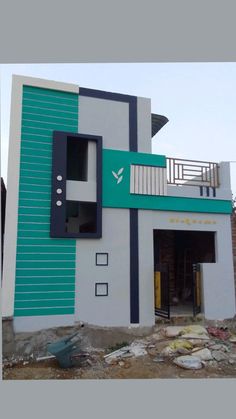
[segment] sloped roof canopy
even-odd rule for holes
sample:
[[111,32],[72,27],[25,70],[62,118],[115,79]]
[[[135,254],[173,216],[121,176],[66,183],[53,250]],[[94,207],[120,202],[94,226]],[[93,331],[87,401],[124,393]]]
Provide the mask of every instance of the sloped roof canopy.
[[169,121],[167,117],[161,115],[155,114],[151,114],[152,128],[152,137]]

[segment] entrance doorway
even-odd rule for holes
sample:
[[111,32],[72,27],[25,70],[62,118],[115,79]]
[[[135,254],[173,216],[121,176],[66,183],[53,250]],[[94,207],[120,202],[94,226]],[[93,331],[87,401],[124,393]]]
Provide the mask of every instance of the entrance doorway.
[[164,317],[184,315],[195,315],[200,312],[201,301],[200,300],[201,292],[200,285],[201,281],[200,276],[200,263],[215,263],[215,232],[195,231],[173,230],[154,230],[154,272],[155,308],[155,314]]

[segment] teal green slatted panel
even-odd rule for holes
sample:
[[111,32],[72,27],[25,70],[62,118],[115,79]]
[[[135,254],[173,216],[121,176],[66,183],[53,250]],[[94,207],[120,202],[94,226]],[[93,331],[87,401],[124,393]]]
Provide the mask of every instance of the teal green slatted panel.
[[26,184],[22,182],[20,188],[20,193],[23,192],[31,192],[36,193],[34,192],[43,193],[49,193],[50,195],[51,190],[50,185],[36,185],[28,183],[28,185],[26,182]]
[[73,307],[74,303],[74,302],[73,298],[72,300],[41,300],[37,301],[33,300],[25,301],[16,301],[15,306],[16,310],[18,308],[37,308],[48,307],[46,308],[55,307]]
[[33,158],[38,157],[44,158],[50,160],[52,157],[52,152],[50,147],[50,150],[47,150],[47,148],[43,148],[43,150],[41,145],[39,142],[38,146],[40,147],[33,147],[29,144],[21,147],[21,156],[32,156]]
[[[27,222],[18,222],[18,231],[26,231],[24,230],[31,231],[45,231],[45,229],[48,233],[48,229],[50,225],[48,222],[48,218],[43,219],[45,220],[37,220],[37,223]],[[47,222],[45,222],[46,220]]]
[[[16,272],[17,276],[21,276],[27,277],[36,276],[40,277],[41,276],[48,276],[49,274],[49,273],[48,269],[32,270],[34,269],[29,270],[21,269],[17,269]],[[70,269],[56,269],[50,270],[50,274],[52,275],[59,276],[61,275],[68,276],[74,275],[75,271],[73,267],[73,269],[69,268]]]
[[43,300],[50,300],[52,301],[56,299],[58,300],[61,299],[74,299],[74,292],[68,291],[58,292],[52,291],[54,292],[34,292],[20,293],[16,293],[15,301],[19,301],[36,300],[34,301]]
[[20,230],[20,228],[19,226],[18,233],[18,237],[21,238],[49,238],[49,233],[48,229],[45,231],[34,231]]
[[67,269],[65,268],[73,269],[75,265],[75,261],[69,261],[63,260],[57,261],[59,260],[51,261],[46,260],[44,261],[31,261],[33,260],[25,261],[21,261],[17,260],[16,265],[16,269],[41,269],[43,265],[43,267],[48,269],[53,268],[53,269],[62,268]]
[[35,292],[35,293],[39,292],[56,291],[54,292],[65,291],[71,291],[71,292],[75,290],[74,284],[41,284],[39,285],[17,285],[16,288],[16,293],[20,293]]
[[49,181],[51,181],[50,171],[49,173],[49,171],[37,170],[37,169],[34,164],[33,168],[25,167],[29,165],[28,164],[24,164],[24,169],[21,169],[20,172],[20,180],[21,178],[21,177],[36,178],[40,179],[40,181],[44,180],[45,179]]
[[35,177],[32,176],[34,175],[28,176],[24,176],[22,175],[20,179],[20,188],[21,188],[23,184],[24,186],[28,184],[31,185],[36,185],[48,187],[50,188],[49,190],[51,190],[51,184],[51,180],[49,179],[43,179]]
[[32,208],[30,207],[22,206],[18,208],[18,214],[23,215],[29,215],[27,214],[34,215],[45,215],[49,216],[50,214],[50,208],[46,208],[40,207],[42,208]]
[[[19,253],[18,261],[28,261],[32,260],[45,261],[51,260],[58,261],[64,260],[69,261],[75,261],[75,253],[67,253],[65,254],[61,252],[59,253],[43,253],[41,252],[45,250],[41,248],[40,252],[38,254],[36,253]],[[56,252],[56,250],[53,251]]]
[[27,301],[20,301],[15,303],[15,307],[16,309],[29,308],[40,308],[47,307],[45,308],[56,307],[73,307],[74,303],[74,302],[73,298],[72,300],[53,300],[49,301],[47,300],[33,301],[35,300]]
[[[57,124],[57,120],[61,125],[71,126],[75,127],[73,115],[71,118],[65,117],[61,117],[63,116],[56,118],[55,116],[55,122],[52,124],[52,117],[48,116],[45,111],[44,115],[28,113],[23,113],[23,117],[22,121],[23,121],[25,125],[25,121],[26,122],[30,123],[30,121],[34,121],[43,123],[45,126],[49,128],[49,124],[53,125]],[[34,125],[30,124],[27,126],[36,126]]]
[[[53,130],[63,130],[73,132],[78,132],[78,95],[69,93],[24,86],[23,91],[23,105],[20,172],[18,230],[17,249],[16,273],[15,316],[34,315],[67,314],[74,314],[75,266],[75,256],[76,248],[74,239],[50,239],[51,178],[52,140]],[[70,307],[56,307],[56,300],[70,299]],[[47,302],[37,303],[33,306],[31,300],[47,300]],[[58,304],[63,305],[63,301]]]
[[43,148],[45,148],[45,144],[47,146],[51,146],[51,134],[46,135],[44,132],[44,135],[40,135],[36,133],[32,134],[32,133],[27,132],[25,133],[27,134],[23,133],[22,134],[21,140],[23,145],[26,145],[33,142],[37,143],[41,143]]
[[15,309],[14,315],[15,317],[19,317],[24,316],[22,317],[29,316],[38,316],[61,315],[65,315],[74,314],[74,307],[62,308],[56,307],[58,308],[50,308],[30,309]]
[[29,284],[33,285],[44,284],[60,284],[64,283],[69,284],[73,284],[74,282],[74,276],[67,276],[69,277],[61,276],[62,277],[58,276],[52,277],[53,276],[41,277],[19,277],[18,275],[18,285],[24,285]]
[[[38,166],[49,166],[50,169],[51,167],[51,158],[49,157],[43,156],[45,157],[39,156],[38,157],[34,155],[27,156],[24,152],[22,155],[21,153],[21,162],[23,163],[27,163],[32,164],[32,162]],[[34,154],[36,154],[35,152]]]
[[44,253],[42,254],[56,253],[59,258],[59,253],[62,253],[70,255],[75,255],[74,248],[73,246],[59,245],[51,245],[49,242],[48,244],[44,244],[44,246],[31,245],[18,245],[19,254],[23,255],[26,254],[39,254]]
[[33,199],[20,199],[20,203],[22,207],[39,208],[39,207],[46,208],[50,210],[50,201],[49,199],[45,200],[36,201]]
[[77,116],[77,112],[69,111],[61,111],[61,112],[57,110],[37,108],[30,106],[25,105],[24,108],[25,113],[24,111],[23,117],[26,115],[28,115],[31,119],[32,115],[37,115],[49,117],[55,116],[56,118],[60,118],[61,116],[68,121],[73,120],[74,122],[74,118]]
[[51,123],[51,124],[47,122],[45,124],[43,121],[39,121],[27,120],[23,119],[22,122],[22,127],[23,129],[28,128],[31,130],[32,129],[37,132],[42,130],[45,131],[58,129],[56,130],[62,130],[66,131],[68,129],[72,131],[74,131],[76,128],[77,127],[73,124],[67,124],[67,125],[61,122],[57,123],[58,122]]
[[38,107],[41,102],[46,103],[48,102],[56,105],[60,104],[61,105],[65,105],[64,108],[71,107],[75,108],[75,110],[76,110],[74,98],[73,99],[74,94],[68,94],[63,97],[62,95],[58,94],[59,95],[53,94],[51,90],[46,91],[44,88],[44,92],[32,92],[26,91],[27,87],[24,92],[23,98],[23,102],[25,101],[29,102],[30,100],[34,105],[36,101]]
[[68,242],[68,248],[71,247],[74,249],[74,239],[65,240],[61,239],[54,239],[52,243],[52,240],[49,238],[44,239],[30,238],[18,238],[17,243],[19,245],[31,245],[29,246],[35,245],[46,246],[50,245],[55,246],[66,246]]
[[51,192],[43,192],[36,191],[38,192],[30,191],[20,191],[20,199],[32,199],[36,201],[36,203],[40,200],[47,200],[51,202]]

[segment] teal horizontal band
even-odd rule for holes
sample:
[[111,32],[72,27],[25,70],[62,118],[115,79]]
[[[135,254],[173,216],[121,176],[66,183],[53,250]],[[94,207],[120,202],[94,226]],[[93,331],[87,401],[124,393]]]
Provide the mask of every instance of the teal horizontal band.
[[74,299],[75,294],[74,291],[70,291],[66,292],[67,291],[62,292],[58,292],[52,291],[54,292],[34,292],[20,293],[16,293],[15,296],[15,301],[19,301],[36,300],[51,300],[58,299],[56,300],[65,299]]
[[22,122],[22,129],[28,129],[41,130],[46,130],[44,131],[51,130],[57,130],[66,131],[68,130],[74,132],[77,128],[77,123],[75,122],[71,123],[71,121],[68,122],[68,124],[62,123],[62,121],[58,121],[49,123],[45,123],[42,121],[36,121],[23,119]]
[[29,231],[25,230],[23,231],[19,229],[18,230],[18,237],[21,238],[27,238],[25,237],[32,238],[49,238],[49,232],[47,228],[45,231]]
[[46,165],[40,165],[40,167],[39,168],[37,164],[33,159],[31,163],[27,162],[23,162],[21,165],[21,169],[20,173],[23,173],[21,172],[27,170],[29,171],[28,174],[28,176],[30,171],[30,173],[31,176],[35,176],[38,172],[38,177],[42,177],[41,178],[45,176],[46,178],[50,178],[51,174],[51,171],[50,166]]
[[30,309],[15,309],[14,314],[15,317],[36,316],[42,316],[55,315],[59,315],[74,314],[74,308],[70,307],[61,308],[57,307],[58,308],[50,308]]
[[[47,94],[38,92],[30,92],[24,91],[23,94],[23,108],[26,101],[28,105],[29,102],[37,103],[39,107],[41,102],[46,103],[52,103],[55,105],[59,105],[59,104],[65,108],[70,107],[75,108],[75,113],[77,109],[78,97],[78,95],[73,97],[73,94],[67,96],[51,94],[52,93]],[[54,105],[53,108],[55,109]]]
[[18,247],[17,252],[17,260],[20,261],[43,261],[43,265],[45,261],[67,261],[65,262],[71,261],[75,262],[75,252],[71,253],[72,254],[65,253],[59,252],[61,253],[43,253],[45,248],[41,248],[40,254],[36,252],[32,253],[21,253]]
[[20,187],[21,191],[26,185],[32,186],[43,187],[48,188],[48,190],[51,190],[51,180],[49,176],[47,179],[34,176],[34,174],[30,173],[28,174],[27,172],[27,175],[21,175],[20,180]]
[[19,216],[20,215],[32,215],[36,216],[39,215],[43,215],[49,217],[50,215],[50,208],[37,207],[33,208],[29,206],[20,206],[18,209]]
[[[24,167],[24,163],[32,163],[37,165],[39,170],[45,169],[44,166],[48,166],[51,168],[51,158],[48,158],[51,156],[46,157],[46,155],[44,156],[39,156],[35,155],[37,154],[35,151],[34,155],[24,155],[26,154],[22,152],[21,155],[21,162]],[[45,167],[46,170],[48,170],[47,167]],[[42,165],[42,169],[41,167]]]
[[56,97],[66,98],[68,100],[77,100],[78,98],[78,93],[73,92],[61,91],[53,89],[49,89],[35,86],[24,85],[23,90],[23,94],[27,93],[31,93],[30,92],[36,95],[47,95],[51,97],[55,96]]
[[21,168],[20,173],[20,178],[26,177],[29,178],[39,178],[41,182],[42,180],[43,179],[47,179],[45,180],[51,181],[51,175],[50,171],[40,170],[32,164],[30,165],[26,163],[24,165],[24,168]]
[[[75,124],[77,124],[76,118],[72,117],[74,116],[68,118],[68,116],[61,114],[60,117],[53,117],[49,115],[48,116],[46,110],[43,115],[36,113],[23,112],[22,116],[23,118],[23,122],[27,122],[32,121],[36,122],[41,122],[45,124],[45,126],[52,124],[58,124],[67,125],[65,126],[71,125],[75,126]],[[31,126],[33,125],[28,125]]]
[[163,196],[130,195],[130,197],[125,200],[121,200],[113,196],[112,201],[108,196],[104,197],[103,204],[104,207],[125,208],[133,208],[154,210],[165,211],[179,211],[186,212],[209,213],[232,214],[232,205],[231,201],[210,199],[192,198],[173,197]]
[[76,121],[77,117],[77,111],[69,110],[65,110],[65,106],[62,110],[57,110],[46,108],[42,108],[38,106],[37,107],[24,105],[24,111],[23,116],[27,115],[28,116],[33,116],[35,117],[39,115],[43,117],[44,116],[52,118],[55,117],[54,120],[59,120],[57,119],[62,117],[62,118],[67,120],[69,121],[71,120]]
[[52,133],[50,130],[50,133],[46,135],[45,133],[41,135],[37,134],[27,133],[21,133],[21,144],[24,145],[28,144],[30,142],[41,143],[43,148],[46,146],[44,145],[52,147]]
[[[16,269],[37,269],[44,268],[42,269],[51,268],[56,269],[61,268],[65,269],[67,268],[71,269],[75,268],[75,260],[66,260],[65,261],[63,256],[62,255],[61,260],[54,260],[50,261],[46,260],[42,261],[27,260],[19,260],[17,255]],[[66,255],[65,258],[66,259]]]
[[57,254],[61,259],[61,254],[75,255],[76,251],[75,246],[70,246],[66,245],[62,246],[54,246],[53,243],[51,245],[49,244],[43,246],[31,245],[18,245],[17,248],[17,252],[20,257],[20,255],[29,254],[35,254],[37,255],[42,253],[46,255],[48,255],[49,258],[51,253]]
[[25,141],[23,145],[21,145],[21,156],[31,156],[31,158],[39,157],[46,158],[49,160],[51,160],[52,156],[52,147],[46,143],[43,147],[41,143],[32,144],[32,142],[27,144]]
[[65,239],[61,239],[53,238],[47,237],[49,238],[18,238],[17,243],[17,245],[40,246],[66,246],[73,248],[75,247],[75,239],[71,238]]
[[37,222],[31,223],[33,222],[18,222],[18,231],[49,231],[50,227],[50,223],[48,219],[46,223],[45,221],[44,224],[42,221],[38,219]]
[[16,285],[16,293],[24,293],[33,292],[37,292],[56,291],[54,292],[63,291],[73,291],[76,289],[75,288],[74,284],[41,284],[39,285]]
[[75,269],[70,268],[68,269],[53,269],[49,271],[49,270],[45,268],[43,269],[39,269],[35,270],[31,269],[32,270],[22,269],[16,269],[16,276],[21,276],[19,277],[25,276],[23,277],[39,276],[37,277],[44,276],[49,276],[49,274],[55,276],[68,276],[75,275]]
[[74,276],[67,276],[69,277],[63,276],[59,276],[33,277],[26,277],[22,276],[24,277],[17,277],[17,285],[25,285],[29,284],[32,285],[38,285],[47,284],[51,285],[56,284],[74,284],[75,280]]
[[20,193],[23,192],[28,192],[35,193],[37,192],[42,193],[46,193],[51,194],[51,185],[36,185],[28,183],[24,183],[21,181],[20,189]]
[[23,101],[23,110],[24,112],[26,108],[35,108],[36,112],[39,108],[42,109],[49,110],[58,111],[58,115],[60,115],[65,116],[67,112],[71,112],[76,113],[77,109],[77,105],[73,104],[66,106],[62,103],[55,103],[55,101],[40,101],[36,102],[31,99],[27,98],[26,97]]
[[34,199],[38,202],[39,200],[46,201],[51,201],[51,194],[50,192],[28,191],[20,191],[19,198],[20,200],[29,199],[31,200]]
[[15,309],[32,308],[41,308],[48,307],[46,308],[59,307],[74,307],[74,299],[70,299],[72,300],[41,300],[37,301],[33,300],[23,301],[16,301],[15,304]]
[[28,207],[33,209],[34,208],[38,208],[43,207],[48,209],[49,210],[50,210],[51,204],[50,200],[39,200],[35,201],[34,199],[20,199],[19,203],[20,207]]

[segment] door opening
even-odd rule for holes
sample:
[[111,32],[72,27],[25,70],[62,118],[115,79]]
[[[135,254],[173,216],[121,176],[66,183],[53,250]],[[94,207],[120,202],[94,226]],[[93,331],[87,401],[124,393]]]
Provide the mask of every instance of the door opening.
[[[154,272],[159,272],[161,266],[167,266],[168,275],[162,277],[162,286],[166,291],[168,288],[168,300],[165,292],[165,304],[169,303],[169,316],[178,315],[195,315],[201,311],[200,303],[201,293],[200,263],[215,263],[215,232],[195,231],[169,230],[154,230]],[[163,282],[168,280],[168,285]],[[162,315],[161,311],[159,314],[156,312],[157,315]]]

